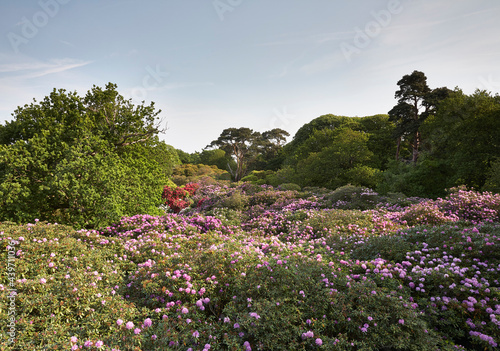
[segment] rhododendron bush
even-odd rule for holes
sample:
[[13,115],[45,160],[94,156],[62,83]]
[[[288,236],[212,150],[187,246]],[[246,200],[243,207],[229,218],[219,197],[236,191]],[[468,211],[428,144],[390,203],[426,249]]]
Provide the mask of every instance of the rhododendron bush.
[[[342,194],[353,190],[347,199],[331,192],[319,189],[281,191],[272,187],[248,184],[199,186],[189,184],[175,189],[165,187],[163,197],[170,210],[162,216],[139,215],[123,218],[114,225],[96,230],[76,230],[65,226],[36,221],[22,226],[7,222],[0,224],[0,247],[14,259],[0,261],[4,273],[10,261],[12,280],[5,279],[0,286],[0,299],[14,303],[14,314],[8,308],[0,308],[0,316],[6,331],[10,313],[15,316],[15,336],[3,333],[0,340],[2,350],[237,350],[495,350],[500,342],[500,225],[498,216],[500,195],[453,188],[447,197],[436,200],[382,196],[366,189],[343,189]],[[360,210],[345,201],[358,202]]]
[[174,212],[177,213],[186,208],[190,205],[189,198],[195,194],[199,187],[199,185],[195,183],[189,183],[184,186],[180,187],[165,186],[162,194],[162,198],[165,202],[165,205]]

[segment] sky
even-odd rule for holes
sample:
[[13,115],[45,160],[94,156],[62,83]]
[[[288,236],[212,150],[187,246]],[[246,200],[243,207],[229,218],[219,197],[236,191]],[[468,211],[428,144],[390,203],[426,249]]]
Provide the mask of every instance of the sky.
[[290,133],[289,141],[301,126],[322,115],[329,114],[358,117],[387,113],[396,103],[394,96],[398,80],[416,70],[424,72],[430,87],[460,88],[469,95],[477,89],[500,93],[500,0],[366,0],[347,1],[333,0],[1,0],[0,5],[0,124],[12,120],[16,108],[48,96],[54,88],[75,91],[83,97],[94,85],[103,87],[109,82],[117,84],[119,93],[136,104],[154,102],[168,130],[159,137],[167,143],[189,153],[200,151],[218,137],[224,129],[246,127],[262,132],[280,127]]

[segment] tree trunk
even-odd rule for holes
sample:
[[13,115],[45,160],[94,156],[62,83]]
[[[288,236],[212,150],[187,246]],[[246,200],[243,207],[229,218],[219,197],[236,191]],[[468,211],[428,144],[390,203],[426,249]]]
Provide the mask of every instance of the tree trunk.
[[417,131],[415,134],[413,145],[412,144],[413,150],[412,162],[416,165],[419,154],[420,135],[420,132]]
[[397,142],[396,158],[396,161],[400,160],[399,159],[400,150],[401,142],[401,137],[398,137]]

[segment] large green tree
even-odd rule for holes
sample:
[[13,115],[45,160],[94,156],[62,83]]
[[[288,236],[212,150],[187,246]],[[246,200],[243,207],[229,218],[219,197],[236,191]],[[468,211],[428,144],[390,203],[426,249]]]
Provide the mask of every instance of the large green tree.
[[465,185],[480,189],[486,182],[493,163],[500,156],[500,96],[479,90],[470,95],[465,94],[459,89],[455,89],[448,98],[442,101],[434,115],[423,126],[423,133],[428,135],[429,143],[427,149],[428,158],[440,163],[442,167],[450,170],[447,180],[447,186]]
[[402,192],[410,196],[421,196],[434,198],[444,196],[448,188],[464,185],[478,189],[491,190],[497,189],[498,156],[500,152],[500,97],[485,91],[478,90],[470,95],[465,94],[458,88],[448,94],[448,97],[436,103],[434,111],[418,126],[422,137],[417,164],[407,164],[400,162],[392,162],[377,190],[384,192]]
[[396,159],[399,159],[400,145],[402,140],[408,140],[412,149],[412,161],[415,165],[419,156],[421,141],[422,143],[420,127],[423,122],[429,115],[433,114],[438,103],[448,96],[449,92],[447,88],[439,88],[432,90],[427,84],[427,78],[423,72],[418,71],[414,71],[409,75],[405,75],[396,83],[399,87],[394,96],[399,101],[389,112],[390,120],[396,123],[395,135],[398,139],[398,146],[396,155]]
[[227,162],[227,168],[235,181],[239,181],[253,166],[265,168],[265,165],[278,155],[284,141],[289,134],[285,131],[277,128],[263,133],[257,132],[249,128],[241,127],[243,128],[232,128],[224,129],[218,138],[210,143],[206,148],[217,148],[224,151],[227,156],[231,157],[235,164],[231,162]]
[[236,163],[236,167],[234,168],[228,163],[227,167],[236,182],[238,181],[244,176],[248,166],[248,163],[256,157],[256,143],[260,140],[261,136],[259,132],[255,132],[251,129],[242,127],[243,128],[232,128],[224,129],[218,138],[210,143],[206,148],[219,148],[232,157]]
[[339,127],[343,126],[347,126],[356,131],[360,127],[354,119],[350,117],[327,114],[316,118],[302,126],[295,134],[291,142],[284,146],[284,151],[288,156],[287,163],[297,163],[293,159],[296,151],[300,146],[308,140],[315,131],[322,130],[334,130]]
[[251,166],[252,169],[259,170],[272,170],[276,171],[281,165],[284,158],[283,147],[289,134],[287,131],[279,128],[275,128],[271,130],[263,132],[261,135],[260,141],[257,143],[257,147],[259,155]]
[[[355,131],[346,126],[333,131],[331,130],[315,131],[302,146],[313,145],[311,146],[323,145],[314,151],[308,153],[306,157],[301,158],[298,162],[296,169],[296,181],[303,186],[316,186],[325,187],[333,189],[348,184],[373,187],[376,183],[378,170],[369,166],[370,162],[374,155],[368,148],[369,135],[359,131]],[[325,142],[330,138],[329,142]]]
[[118,220],[120,216],[141,213],[155,213],[160,202],[162,186],[166,183],[173,167],[180,162],[174,149],[159,140],[157,134],[161,131],[159,113],[152,104],[135,106],[118,94],[116,85],[110,83],[104,89],[94,86],[85,97],[78,96],[76,92],[67,92],[63,89],[54,91],[42,101],[19,107],[13,114],[13,120],[0,127],[0,220],[10,220],[20,222],[32,221],[36,218],[56,222],[72,224],[81,227],[96,227],[106,225]]
[[217,166],[220,169],[224,170],[235,169],[236,165],[235,161],[228,155],[227,155],[225,151],[221,149],[212,149],[210,150],[203,150],[199,155],[198,164],[211,165]]
[[395,124],[389,120],[389,115],[378,115],[363,117],[350,117],[330,115],[323,115],[302,126],[297,132],[292,141],[283,148],[286,157],[283,163],[294,182],[304,186],[311,185],[332,188],[348,184],[368,186],[375,186],[380,170],[387,168],[389,156],[396,150],[393,135]]

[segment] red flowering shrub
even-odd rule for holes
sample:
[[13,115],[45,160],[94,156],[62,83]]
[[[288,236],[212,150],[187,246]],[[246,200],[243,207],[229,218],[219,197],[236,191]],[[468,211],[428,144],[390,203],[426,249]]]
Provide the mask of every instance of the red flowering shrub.
[[196,183],[189,183],[184,186],[184,190],[186,190],[189,194],[189,196],[193,196],[200,187],[200,185]]
[[173,188],[169,186],[165,186],[162,194],[162,198],[165,202],[165,203],[173,212],[178,213],[183,209],[189,206],[190,202],[188,201],[188,197],[193,196],[200,187],[197,183],[190,183],[182,187]]

